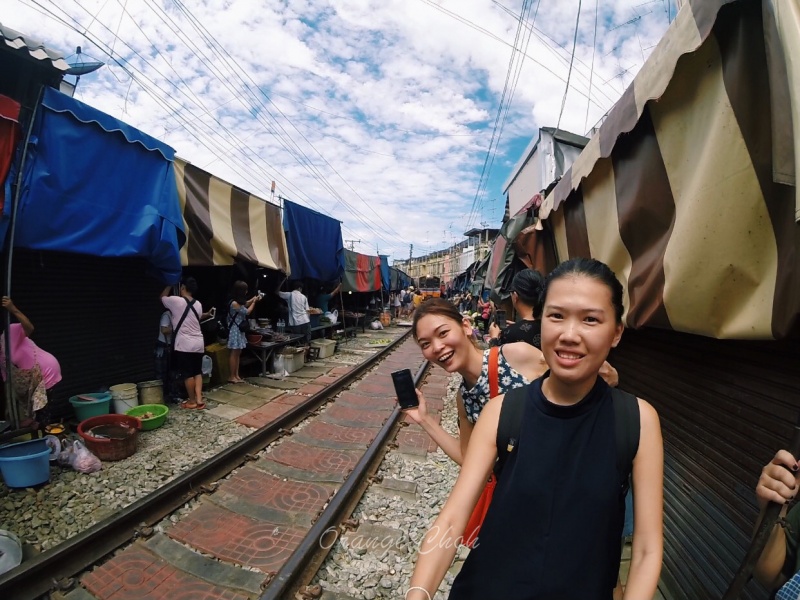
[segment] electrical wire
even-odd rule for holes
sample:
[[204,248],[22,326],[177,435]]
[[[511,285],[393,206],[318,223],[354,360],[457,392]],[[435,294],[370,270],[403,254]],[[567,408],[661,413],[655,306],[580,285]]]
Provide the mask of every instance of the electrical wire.
[[571,77],[575,53],[576,50],[580,16],[582,4],[582,0],[578,0],[578,9],[576,19],[575,29],[573,43],[572,56],[570,62],[566,85],[558,118],[556,130],[560,129],[560,124],[564,109],[569,88],[569,82]]
[[[594,63],[596,50],[597,28],[599,9],[599,0],[596,0],[595,22],[594,26],[593,47],[591,69],[589,83],[590,96],[591,92],[592,83],[594,72]],[[584,132],[587,132],[589,110],[590,106],[587,100],[586,118],[585,116]]]

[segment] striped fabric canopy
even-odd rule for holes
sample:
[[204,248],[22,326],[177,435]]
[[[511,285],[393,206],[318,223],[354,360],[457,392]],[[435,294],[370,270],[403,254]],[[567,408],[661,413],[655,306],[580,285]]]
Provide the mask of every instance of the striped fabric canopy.
[[588,145],[543,204],[539,214],[547,231],[537,232],[553,238],[559,260],[581,256],[592,256],[610,265],[625,286],[626,324],[631,327],[654,326],[718,338],[771,339],[797,334],[800,308],[800,232],[795,220],[800,218],[800,196],[795,179],[800,163],[800,4],[781,0],[695,0],[685,3],[663,39]]
[[188,241],[181,250],[181,261],[183,266],[217,266],[232,265],[235,261],[245,261],[261,266],[289,273],[289,265],[285,234],[283,229],[279,207],[236,187],[177,157],[174,162],[179,196]]
[[344,249],[345,265],[345,270],[342,282],[342,292],[362,292],[377,291],[381,289],[382,282],[381,273],[381,257],[365,255]]

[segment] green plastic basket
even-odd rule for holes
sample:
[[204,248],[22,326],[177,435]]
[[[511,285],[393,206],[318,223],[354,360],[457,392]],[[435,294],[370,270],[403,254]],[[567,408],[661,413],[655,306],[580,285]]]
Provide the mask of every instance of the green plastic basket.
[[[124,414],[140,419],[142,430],[153,430],[163,425],[169,412],[169,408],[165,405],[161,404],[147,404],[140,405],[129,410]],[[155,415],[146,419],[141,416],[149,412]]]

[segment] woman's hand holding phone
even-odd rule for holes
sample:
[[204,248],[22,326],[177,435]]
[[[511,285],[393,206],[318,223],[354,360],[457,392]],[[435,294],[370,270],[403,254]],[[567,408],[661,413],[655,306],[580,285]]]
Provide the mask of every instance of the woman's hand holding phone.
[[421,425],[428,419],[429,415],[427,411],[427,404],[423,393],[417,389],[416,393],[419,403],[417,407],[402,411],[407,415],[417,424]]

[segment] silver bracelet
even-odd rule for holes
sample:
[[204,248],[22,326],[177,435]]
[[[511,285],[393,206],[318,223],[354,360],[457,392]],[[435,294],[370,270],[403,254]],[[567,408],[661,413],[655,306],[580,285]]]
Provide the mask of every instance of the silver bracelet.
[[411,586],[406,592],[404,596],[404,598],[408,599],[408,593],[414,590],[420,590],[424,592],[427,597],[427,600],[432,600],[430,593],[424,588],[419,586]]

